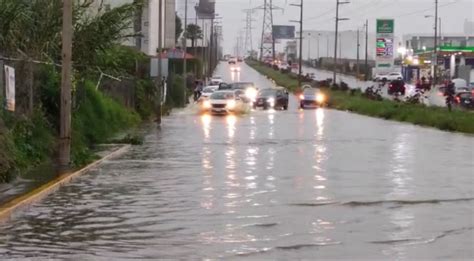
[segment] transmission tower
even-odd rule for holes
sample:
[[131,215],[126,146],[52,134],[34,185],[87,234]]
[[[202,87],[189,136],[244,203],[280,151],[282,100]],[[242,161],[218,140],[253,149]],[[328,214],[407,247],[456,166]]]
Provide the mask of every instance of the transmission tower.
[[280,9],[278,10],[283,10],[282,8],[274,6],[272,3],[272,0],[264,0],[264,5],[254,9],[260,9],[264,11],[262,33],[260,47],[260,60],[270,57],[275,61],[275,42],[273,38],[273,34],[272,30],[273,26],[273,10]]
[[253,12],[254,14],[254,10],[252,9],[244,9],[243,12],[246,13],[246,17],[245,22],[246,22],[245,31],[245,37],[244,48],[245,52],[250,53],[253,51],[252,33],[252,29],[254,29],[252,26],[252,21],[253,23],[255,21],[252,16]]

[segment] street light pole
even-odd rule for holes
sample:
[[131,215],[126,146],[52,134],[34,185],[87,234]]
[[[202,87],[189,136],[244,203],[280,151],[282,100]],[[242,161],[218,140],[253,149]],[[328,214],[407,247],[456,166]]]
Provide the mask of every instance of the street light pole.
[[365,69],[364,76],[366,82],[368,79],[369,70],[368,65],[368,20],[367,18],[365,25],[365,67],[364,65]]
[[360,31],[358,27],[357,32],[357,56],[356,71],[357,79],[359,78],[359,74],[360,72],[359,67],[360,51],[360,40],[359,31]]
[[[184,29],[184,38],[183,42],[184,44],[183,49],[184,53],[183,58],[183,81],[184,102],[184,106],[186,106],[187,100],[187,52],[187,35],[186,37],[187,31],[188,7],[188,0],[185,0],[185,10]],[[160,5],[162,1],[160,0]]]
[[348,20],[348,18],[339,18],[339,6],[343,4],[348,4],[351,2],[340,2],[340,0],[335,0],[337,1],[336,8],[336,14],[335,29],[335,33],[334,52],[334,61],[333,80],[333,84],[336,84],[336,80],[337,62],[337,57],[338,39],[338,27],[339,21],[346,20]]
[[300,7],[300,20],[298,21],[293,20],[290,22],[295,22],[299,23],[300,27],[299,44],[299,63],[298,82],[298,87],[301,87],[302,81],[302,57],[303,37],[303,0],[300,0],[300,4],[292,4],[290,5]]
[[434,47],[434,52],[432,64],[433,72],[433,79],[432,83],[433,87],[434,87],[437,81],[437,57],[437,48],[438,40],[437,42],[438,32],[438,0],[435,0],[435,24]]

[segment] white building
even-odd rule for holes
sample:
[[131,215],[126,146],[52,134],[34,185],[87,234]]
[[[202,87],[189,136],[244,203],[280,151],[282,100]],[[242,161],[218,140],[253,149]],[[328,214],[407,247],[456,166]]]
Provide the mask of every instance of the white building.
[[469,35],[474,35],[474,21],[469,21],[467,18],[464,22],[464,34]]
[[[152,56],[158,55],[157,54],[159,39],[159,32],[160,24],[162,27],[162,44],[163,48],[174,48],[176,43],[175,36],[175,12],[176,6],[175,2],[176,0],[145,0],[138,27],[134,28],[134,23],[132,22],[130,30],[132,34],[135,30],[142,34],[141,38],[137,43],[136,39],[131,38],[123,42],[124,45],[136,47],[146,54]],[[114,8],[127,3],[133,3],[135,0],[96,0],[95,7],[98,8],[102,5],[106,9]],[[162,2],[162,22],[159,21],[159,7],[160,1]]]

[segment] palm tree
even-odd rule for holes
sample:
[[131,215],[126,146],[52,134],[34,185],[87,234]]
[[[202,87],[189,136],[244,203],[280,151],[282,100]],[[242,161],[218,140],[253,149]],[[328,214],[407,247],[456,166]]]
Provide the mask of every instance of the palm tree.
[[193,24],[189,24],[186,29],[185,36],[187,39],[191,39],[192,44],[192,48],[194,49],[196,40],[198,39],[202,39],[203,35],[202,31],[199,25]]

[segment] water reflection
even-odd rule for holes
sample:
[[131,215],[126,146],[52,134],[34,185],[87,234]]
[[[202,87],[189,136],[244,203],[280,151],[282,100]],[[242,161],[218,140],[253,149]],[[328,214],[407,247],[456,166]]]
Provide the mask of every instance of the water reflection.
[[274,136],[274,117],[275,119],[274,111],[269,111],[268,117],[269,123],[269,137],[271,140]]
[[235,135],[235,127],[237,119],[238,118],[234,115],[227,115],[226,117],[226,121],[227,125],[228,135],[229,139],[233,139]]
[[201,117],[202,126],[204,134],[205,141],[209,141],[210,137],[210,134],[212,118],[211,115],[207,114],[202,114]]

